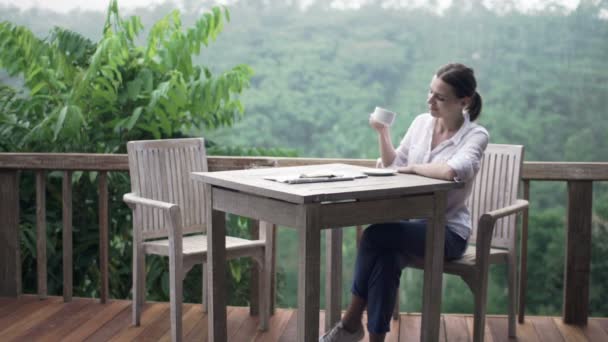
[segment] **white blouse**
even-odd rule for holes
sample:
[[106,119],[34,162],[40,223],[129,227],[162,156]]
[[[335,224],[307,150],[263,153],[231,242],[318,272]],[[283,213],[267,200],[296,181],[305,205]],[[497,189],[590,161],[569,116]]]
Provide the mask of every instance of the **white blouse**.
[[446,222],[448,228],[463,238],[468,240],[471,230],[471,219],[470,212],[465,203],[471,192],[475,176],[479,170],[482,157],[489,140],[489,134],[485,128],[475,123],[470,121],[468,114],[464,114],[465,120],[459,130],[449,140],[443,141],[431,151],[431,144],[436,118],[427,113],[416,116],[396,151],[396,157],[392,164],[386,167],[395,168],[412,164],[437,163],[446,163],[456,174],[454,181],[465,183],[463,188],[450,190],[447,195]]

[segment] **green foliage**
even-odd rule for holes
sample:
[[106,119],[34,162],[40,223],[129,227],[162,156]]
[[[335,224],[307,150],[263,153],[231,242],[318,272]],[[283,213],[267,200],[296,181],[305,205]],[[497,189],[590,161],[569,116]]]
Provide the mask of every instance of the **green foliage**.
[[0,63],[11,76],[21,76],[24,80],[24,89],[15,89],[3,84],[0,105],[6,109],[2,115],[3,129],[10,129],[12,140],[6,149],[17,150],[102,152],[109,153],[124,151],[124,141],[145,138],[165,138],[204,128],[212,129],[233,124],[243,113],[244,108],[237,96],[248,86],[252,71],[247,65],[238,65],[215,76],[207,67],[193,64],[193,56],[198,55],[222,30],[227,11],[214,8],[197,20],[191,28],[183,28],[179,11],[174,11],[154,24],[149,33],[146,46],[138,46],[136,39],[144,28],[139,17],[122,18],[119,14],[117,1],[113,0],[109,6],[101,41],[95,43],[75,32],[55,27],[46,39],[39,39],[27,28],[6,22],[0,23]]
[[[145,45],[137,45],[144,26],[139,17],[120,17],[117,0],[110,0],[100,41],[95,42],[72,30],[55,26],[43,40],[27,28],[4,20],[0,25],[0,65],[9,76],[21,82],[0,82],[0,151],[23,152],[71,152],[124,153],[127,140],[168,138],[186,136],[191,132],[231,125],[245,113],[239,96],[249,85],[253,70],[243,63],[215,75],[207,66],[193,62],[193,58],[217,38],[229,17],[228,10],[215,7],[195,20],[191,27],[183,26],[179,11],[173,11],[156,22],[149,31]],[[74,296],[97,296],[99,289],[99,239],[95,171],[84,177],[82,172],[74,172],[73,177],[74,275]],[[110,296],[120,298],[128,297],[131,286],[131,213],[122,201],[122,195],[129,191],[129,179],[127,173],[111,173],[109,177],[110,205]],[[62,289],[61,248],[61,172],[51,172],[48,177],[47,194],[47,230],[49,277],[49,294],[60,294]],[[22,178],[21,192],[23,213],[22,238],[23,284],[26,292],[34,291],[36,286],[35,259],[36,255],[34,185],[28,176]],[[168,300],[167,261],[160,258],[151,258],[147,264],[149,299]],[[233,292],[237,293],[248,282],[244,263],[232,263],[230,276],[236,280]],[[262,151],[245,147],[247,153],[290,153],[277,150]],[[187,300],[200,300],[200,285],[198,292],[186,292]],[[191,281],[200,283],[200,269]],[[240,227],[243,222],[231,220],[232,226]],[[235,301],[243,301],[243,294],[237,294]]]

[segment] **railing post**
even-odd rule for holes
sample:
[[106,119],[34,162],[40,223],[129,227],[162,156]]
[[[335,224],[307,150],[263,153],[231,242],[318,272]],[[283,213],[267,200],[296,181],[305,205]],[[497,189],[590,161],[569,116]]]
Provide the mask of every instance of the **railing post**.
[[108,299],[109,286],[108,271],[108,221],[109,217],[108,208],[108,196],[107,175],[107,171],[100,171],[98,175],[99,201],[99,242],[100,264],[100,280],[101,284],[100,295],[100,303],[106,303]]
[[[519,286],[518,323],[524,323],[527,282],[527,253],[528,231],[529,211],[529,207],[523,210],[522,225],[520,260],[520,271]],[[530,180],[524,180],[523,183],[524,187],[523,194],[523,198],[528,201],[530,200]]]
[[0,296],[18,297],[21,293],[21,275],[20,252],[19,215],[19,172],[11,170],[0,170]]
[[[259,280],[260,274],[259,269],[259,265],[251,259],[250,280],[250,315],[254,316],[259,314],[259,306],[260,304],[258,299],[259,287]],[[251,235],[251,239],[254,240],[259,239],[259,221],[251,219],[249,221],[249,228]]]
[[37,253],[36,257],[37,267],[37,289],[39,298],[43,299],[47,297],[47,256],[46,252],[47,246],[47,239],[46,235],[47,231],[46,214],[46,171],[36,171],[36,229],[37,233],[36,238]]
[[592,181],[568,181],[568,208],[564,284],[563,317],[564,324],[587,324],[589,299],[589,284],[591,249],[592,189]]
[[62,187],[62,214],[63,226],[62,235],[63,257],[63,290],[64,302],[68,302],[72,300],[73,290],[73,248],[72,203],[72,171],[64,171]]
[[271,268],[270,273],[271,271],[271,282],[270,287],[271,285],[270,306],[270,314],[274,316],[276,304],[276,291],[277,287],[276,266],[277,239],[277,226],[273,224],[271,230],[272,238],[272,242],[271,246],[272,250],[271,256],[272,254]]

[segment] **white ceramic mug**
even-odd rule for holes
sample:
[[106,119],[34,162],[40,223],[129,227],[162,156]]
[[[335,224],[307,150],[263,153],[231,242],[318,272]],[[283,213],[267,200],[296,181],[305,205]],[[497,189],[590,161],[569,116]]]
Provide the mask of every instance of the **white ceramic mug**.
[[387,126],[391,126],[393,123],[395,119],[396,115],[396,113],[380,107],[376,107],[374,111],[371,115],[371,116],[374,120],[379,122]]

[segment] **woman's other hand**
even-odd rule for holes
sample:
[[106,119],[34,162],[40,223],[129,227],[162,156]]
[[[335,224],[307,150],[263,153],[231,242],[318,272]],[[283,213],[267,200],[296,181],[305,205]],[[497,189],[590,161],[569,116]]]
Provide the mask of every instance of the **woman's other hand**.
[[369,121],[369,125],[375,130],[379,133],[381,133],[388,132],[389,128],[388,126],[374,119],[370,113]]
[[409,166],[398,167],[397,170],[400,173],[410,174],[414,174],[416,173],[414,169],[414,165],[407,165]]

